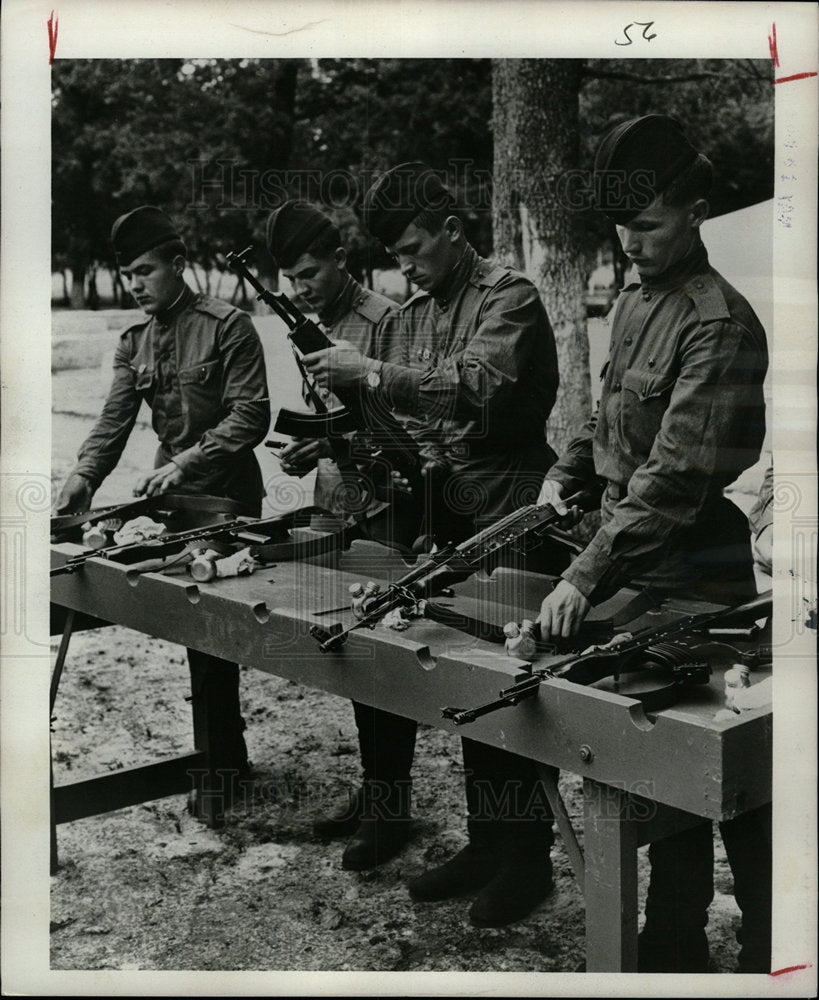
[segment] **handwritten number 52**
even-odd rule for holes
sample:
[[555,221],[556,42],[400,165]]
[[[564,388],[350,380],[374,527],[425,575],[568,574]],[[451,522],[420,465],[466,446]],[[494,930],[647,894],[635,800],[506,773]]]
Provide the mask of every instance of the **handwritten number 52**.
[[658,35],[655,33],[649,35],[648,32],[655,22],[632,22],[624,28],[625,41],[615,40],[615,44],[625,46],[633,44],[633,40],[629,34],[629,29],[636,25],[643,28],[642,37],[649,42]]

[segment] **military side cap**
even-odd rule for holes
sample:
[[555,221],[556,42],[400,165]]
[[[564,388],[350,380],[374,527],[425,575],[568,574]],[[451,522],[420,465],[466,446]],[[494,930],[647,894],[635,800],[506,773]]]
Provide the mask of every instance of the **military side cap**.
[[268,249],[275,258],[280,267],[292,267],[301,255],[306,252],[319,234],[333,226],[332,220],[307,202],[290,200],[272,212],[268,219],[266,229],[266,241]]
[[111,240],[119,266],[126,266],[142,254],[172,239],[181,239],[172,221],[165,212],[155,206],[141,206],[117,218],[112,227]]
[[617,223],[625,224],[647,208],[656,196],[664,191],[673,180],[697,158],[699,152],[688,140],[679,122],[670,116],[653,114],[622,122],[612,127],[603,138],[597,150],[594,166],[594,200],[597,207]]
[[415,161],[397,165],[381,175],[368,191],[365,197],[363,209],[364,224],[370,233],[388,245],[398,239],[406,228],[422,211],[446,209],[453,206],[453,197],[435,172],[423,162]]

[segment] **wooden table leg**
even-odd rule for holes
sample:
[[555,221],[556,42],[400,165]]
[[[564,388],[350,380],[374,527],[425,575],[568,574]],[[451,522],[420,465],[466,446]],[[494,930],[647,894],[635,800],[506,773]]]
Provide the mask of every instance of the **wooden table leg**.
[[635,821],[629,818],[628,793],[586,778],[584,782],[584,832],[586,931],[586,972],[636,972],[637,962],[637,857],[638,835]]

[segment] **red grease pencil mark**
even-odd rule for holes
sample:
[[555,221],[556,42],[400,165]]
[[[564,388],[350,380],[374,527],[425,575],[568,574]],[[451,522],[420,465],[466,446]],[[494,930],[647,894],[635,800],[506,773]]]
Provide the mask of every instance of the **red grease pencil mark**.
[[777,68],[780,65],[777,50],[776,31],[775,21],[772,25],[772,32],[768,37],[769,48],[772,60]]
[[54,17],[54,12],[52,9],[51,15],[47,23],[49,40],[49,65],[52,64],[56,49],[58,29],[58,19]]
[[775,79],[774,84],[793,81],[818,76],[817,72],[804,72],[789,76]]
[[806,969],[812,966],[808,964],[801,964],[774,971],[768,974],[772,977],[778,976]]

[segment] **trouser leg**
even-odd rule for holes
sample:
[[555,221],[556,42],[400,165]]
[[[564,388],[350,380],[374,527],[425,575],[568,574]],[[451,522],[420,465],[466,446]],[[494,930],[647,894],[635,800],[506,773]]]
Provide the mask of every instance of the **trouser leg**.
[[705,929],[708,919],[708,908],[713,898],[713,827],[709,821],[652,843],[649,848],[651,871],[645,910],[646,920],[639,944],[639,970],[646,972],[706,972],[708,963],[708,948]]
[[733,876],[735,897],[742,914],[742,926],[738,936],[741,946],[738,971],[768,974],[771,970],[772,872],[772,810],[769,804],[720,824],[720,830]]
[[492,746],[468,739],[462,739],[469,839],[503,853],[511,850],[524,853],[530,851],[547,854],[554,841],[553,816],[544,788],[540,783],[535,763],[527,758]]
[[416,721],[357,702],[353,702],[354,712],[358,733],[366,800],[364,816],[371,815],[381,818],[402,818],[411,815],[411,772],[417,729]]

